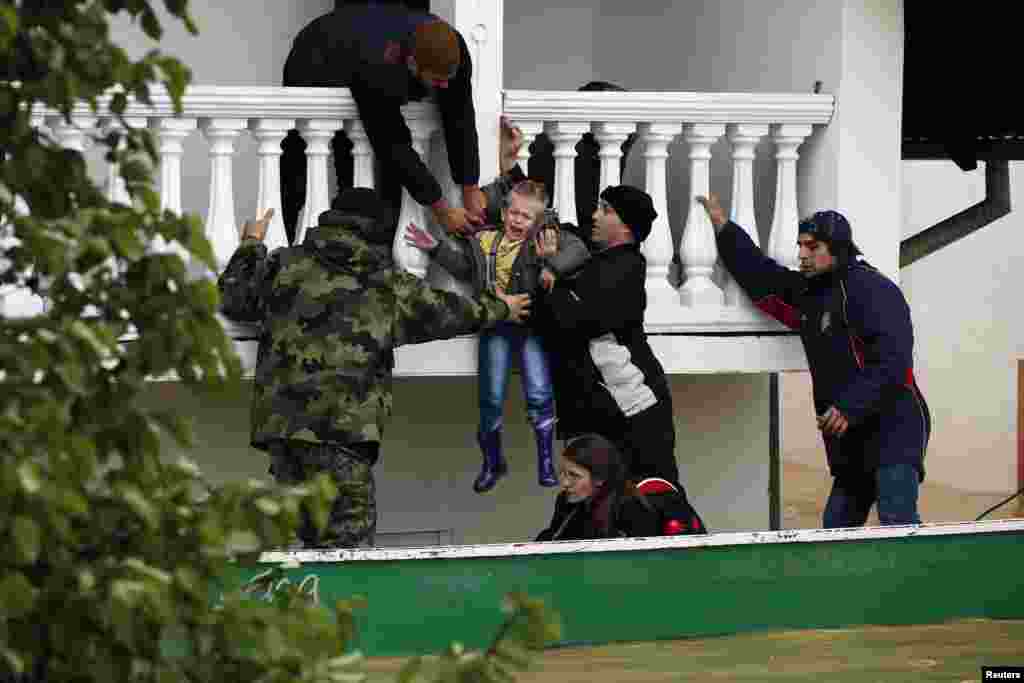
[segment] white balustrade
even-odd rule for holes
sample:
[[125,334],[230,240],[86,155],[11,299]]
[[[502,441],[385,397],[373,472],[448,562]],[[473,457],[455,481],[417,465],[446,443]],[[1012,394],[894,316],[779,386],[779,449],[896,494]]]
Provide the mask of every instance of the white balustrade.
[[[600,189],[620,183],[621,145],[635,131],[645,168],[644,188],[650,193],[659,216],[642,248],[648,263],[648,329],[655,332],[750,331],[778,330],[779,326],[752,307],[735,282],[727,276],[719,289],[712,274],[718,258],[712,227],[693,197],[715,189],[710,186],[710,150],[715,141],[727,134],[733,171],[730,216],[760,244],[755,218],[754,175],[758,141],[770,134],[775,144],[773,161],[776,165],[775,209],[764,251],[790,268],[796,264],[798,148],[817,125],[828,123],[835,103],[830,95],[800,94],[504,91],[503,115],[522,131],[524,140],[516,160],[528,172],[529,145],[545,130],[555,147],[555,180],[553,203],[565,220],[576,219],[575,147],[584,133],[592,131],[600,147]],[[352,98],[345,89],[192,87],[184,94],[182,114],[176,114],[166,93],[154,91],[152,106],[130,102],[125,116],[146,119],[159,144],[161,206],[179,215],[183,209],[183,142],[199,124],[208,140],[211,172],[205,229],[221,268],[238,244],[235,202],[255,196],[260,211],[275,207],[268,247],[284,244],[278,163],[281,138],[294,122],[307,142],[307,199],[299,221],[298,238],[329,206],[329,141],[343,127],[353,144],[354,185],[373,187],[374,154]],[[403,108],[417,150],[432,169],[452,205],[461,204],[461,193],[451,178],[443,143],[431,151],[429,141],[441,128],[432,105],[416,104]],[[422,253],[404,244],[403,227],[413,221],[437,231],[426,210],[404,192],[394,250],[397,264],[441,287],[465,291]],[[49,125],[53,138],[70,149],[85,150],[98,119],[108,124],[112,116],[102,102],[96,113],[84,105],[73,110],[71,124],[52,111],[35,116],[33,122],[39,129]],[[257,186],[234,188],[232,165],[236,141],[244,130],[256,139],[259,168]],[[669,207],[681,206],[686,213],[679,250],[686,279],[676,293],[666,277],[673,253]],[[687,143],[689,184],[667,176],[669,156],[685,149],[670,144],[682,133]],[[124,202],[126,195],[112,168],[108,177],[108,196]],[[481,146],[498,145],[481,136]],[[483,182],[491,176],[482,168]]]
[[669,280],[669,272],[673,251],[673,240],[668,217],[667,188],[667,163],[669,145],[682,130],[682,125],[677,123],[642,123],[638,130],[643,149],[645,169],[645,190],[651,197],[657,216],[654,221],[649,235],[642,245],[642,251],[647,261],[648,308],[652,319],[667,317],[674,304],[675,292]]
[[799,214],[797,192],[797,148],[812,131],[811,125],[789,125],[783,124],[773,126],[772,135],[777,147],[776,158],[778,163],[775,211],[768,251],[770,256],[785,267],[794,268],[798,265],[798,249],[797,244]]
[[374,169],[374,154],[364,127],[361,121],[356,118],[345,122],[345,131],[353,146],[352,152],[353,160],[353,187],[375,188]]
[[298,124],[298,130],[306,143],[307,169],[305,202],[300,215],[295,237],[295,244],[301,243],[308,228],[317,226],[320,214],[330,208],[328,168],[328,159],[330,155],[330,142],[335,134],[343,125],[343,121],[315,119],[301,119]]
[[592,131],[599,146],[600,172],[600,179],[598,189],[599,193],[609,186],[616,186],[621,184],[621,175],[620,168],[623,155],[622,146],[628,138],[636,129],[636,124],[629,122],[600,122],[593,124]]
[[265,244],[271,250],[288,245],[283,219],[281,195],[280,159],[282,153],[281,144],[287,134],[295,125],[295,120],[275,119],[261,119],[250,120],[249,129],[259,144],[257,153],[259,158],[258,177],[258,193],[256,217],[261,219],[267,210],[273,209],[274,213],[266,233]]
[[[728,138],[732,145],[733,176],[731,202],[730,219],[748,233],[756,245],[760,243],[755,216],[755,204],[753,180],[753,166],[756,146],[762,137],[768,134],[769,126],[761,124],[733,124],[729,126]],[[725,275],[725,301],[728,306],[736,307],[749,305],[749,299],[734,278],[726,270]]]
[[554,147],[553,155],[555,164],[554,173],[554,199],[553,206],[562,221],[575,222],[577,216],[575,196],[575,170],[576,146],[584,134],[590,131],[590,123],[555,121],[546,124],[545,130]]
[[[406,243],[404,237],[404,229],[412,222],[421,227],[428,227],[428,220],[432,220],[425,208],[417,202],[407,190],[403,188],[398,224],[393,245],[394,261],[405,270],[421,278],[426,277],[429,258],[424,252]],[[429,147],[429,140],[434,131],[438,129],[438,123],[432,119],[415,119],[408,122],[414,150],[418,153],[428,167],[430,166]]]
[[[680,289],[680,300],[684,306],[722,306],[725,297],[711,277],[718,256],[714,231],[704,209],[691,198],[687,203],[689,209],[680,249],[680,255],[686,279]],[[690,197],[707,195],[710,189],[710,171],[711,147],[724,133],[724,126],[720,124],[690,124],[685,127],[685,139],[690,147]]]

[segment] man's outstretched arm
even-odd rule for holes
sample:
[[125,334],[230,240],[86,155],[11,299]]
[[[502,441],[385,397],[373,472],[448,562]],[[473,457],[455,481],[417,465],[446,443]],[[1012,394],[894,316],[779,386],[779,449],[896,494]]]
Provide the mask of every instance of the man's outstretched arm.
[[806,283],[802,275],[781,265],[763,253],[742,228],[729,220],[716,195],[712,193],[705,197],[698,197],[697,201],[703,205],[715,230],[719,255],[730,274],[734,277],[756,306],[789,327],[797,330],[800,325],[800,315],[795,306],[797,296],[803,291]]

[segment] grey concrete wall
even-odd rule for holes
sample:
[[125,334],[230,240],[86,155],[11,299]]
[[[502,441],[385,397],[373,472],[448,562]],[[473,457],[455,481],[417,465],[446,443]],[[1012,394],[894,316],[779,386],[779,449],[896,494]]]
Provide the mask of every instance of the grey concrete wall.
[[[475,440],[476,418],[476,378],[408,378],[395,380],[394,416],[385,434],[381,460],[376,468],[379,508],[379,530],[386,533],[449,529],[454,543],[504,542],[532,539],[549,521],[556,492],[537,486],[533,437],[525,416],[518,377],[514,376],[506,405],[505,447],[512,473],[487,495],[474,494],[471,487],[480,465]],[[709,526],[718,531],[767,529],[767,378],[726,375],[672,377],[677,433],[677,457],[687,491]],[[231,395],[201,396],[176,383],[151,384],[145,400],[151,405],[173,405],[196,422],[197,448],[189,453],[212,481],[221,482],[251,477],[268,479],[266,454],[248,446],[250,385]],[[178,452],[168,443],[168,456]]]

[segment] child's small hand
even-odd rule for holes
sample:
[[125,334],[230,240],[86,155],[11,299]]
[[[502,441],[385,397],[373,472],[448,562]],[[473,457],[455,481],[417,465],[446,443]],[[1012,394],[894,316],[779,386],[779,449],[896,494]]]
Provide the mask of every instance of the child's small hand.
[[406,244],[415,247],[424,251],[429,251],[435,248],[438,244],[438,240],[430,233],[426,230],[417,226],[415,223],[410,222],[406,229],[405,238]]
[[534,238],[535,247],[537,255],[542,258],[548,258],[552,257],[557,253],[559,244],[559,231],[557,227],[551,226],[545,226]]
[[523,323],[529,315],[529,309],[531,301],[529,294],[508,295],[501,287],[496,287],[495,292],[498,298],[504,301],[508,307],[509,311],[507,320],[512,322]]
[[557,278],[555,274],[549,269],[545,268],[541,273],[540,278],[540,283],[543,289],[549,292],[553,289]]
[[250,239],[255,239],[261,241],[265,238],[267,230],[274,213],[274,209],[269,207],[262,218],[246,221],[241,228],[239,234],[241,240]]

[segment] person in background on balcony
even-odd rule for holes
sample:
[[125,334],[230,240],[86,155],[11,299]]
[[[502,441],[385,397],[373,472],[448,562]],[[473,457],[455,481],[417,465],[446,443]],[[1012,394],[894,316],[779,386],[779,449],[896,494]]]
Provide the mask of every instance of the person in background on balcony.
[[[479,147],[472,91],[472,62],[465,40],[455,29],[435,15],[393,4],[345,3],[310,23],[296,36],[284,67],[283,86],[349,87],[367,135],[384,174],[382,193],[397,206],[404,186],[418,203],[429,207],[438,223],[451,232],[465,232],[482,223],[485,200],[479,188]],[[453,180],[462,186],[463,208],[450,206],[442,193],[442,188],[413,147],[411,135],[400,106],[432,96],[438,103]],[[306,171],[303,140],[293,130],[282,144],[281,183],[283,216],[289,235],[294,235],[299,210],[305,201]],[[343,157],[335,148],[335,162]]]
[[630,478],[639,481],[652,476],[670,481],[685,499],[675,456],[675,431],[671,393],[663,368],[648,343],[644,327],[644,313],[646,306],[646,261],[639,247],[649,234],[657,214],[650,196],[636,187],[621,185],[605,188],[593,214],[593,242],[598,249],[572,279],[561,279],[549,294],[538,300],[532,315],[551,352],[558,405],[560,438],[567,439],[593,431],[611,440],[625,456]]
[[275,250],[268,256],[263,241],[272,212],[242,227],[240,244],[219,279],[223,313],[232,319],[262,323],[255,374],[251,435],[251,445],[269,452],[271,473],[280,484],[298,485],[320,471],[330,473],[339,490],[327,527],[319,540],[307,514],[298,534],[306,546],[354,547],[373,542],[376,520],[375,486],[371,467],[377,462],[384,426],[392,411],[391,379],[395,346],[469,334],[505,321],[521,321],[528,311],[530,297],[481,291],[475,300],[427,286],[424,281],[394,266],[392,258],[393,220],[392,210],[369,188],[349,188],[340,193],[301,244]]
[[[556,213],[546,212],[547,194],[543,184],[526,179],[518,165],[512,165],[522,138],[503,123],[501,166],[502,175],[484,190],[488,199],[487,216],[493,227],[484,229],[471,237],[439,240],[425,230],[412,225],[407,230],[405,241],[427,253],[455,277],[472,283],[476,292],[493,289],[510,293],[526,293],[536,296],[551,288],[558,279],[575,271],[589,255],[579,238],[567,233],[558,241],[556,234],[560,228]],[[547,352],[529,324],[509,322],[500,324],[480,334],[478,360],[479,427],[477,437],[482,454],[482,468],[472,487],[479,493],[490,491],[509,470],[502,451],[503,410],[513,354],[519,357],[527,413],[534,430],[537,453],[538,485],[552,487],[558,484],[553,462],[553,445],[555,430],[555,402]]]
[[598,434],[584,434],[571,441],[559,459],[559,479],[562,489],[556,499],[554,513],[549,526],[536,537],[535,541],[585,540],[611,538],[655,536],[662,534],[658,514],[628,478],[626,465],[622,455],[613,443]]
[[800,272],[789,270],[763,254],[743,229],[729,221],[715,194],[696,198],[703,205],[717,233],[718,252],[724,264],[758,307],[800,333],[812,378],[818,426],[823,436],[829,467],[835,480],[823,514],[824,528],[863,526],[873,504],[883,525],[920,523],[918,500],[919,483],[924,480],[924,457],[930,434],[931,415],[913,374],[913,331],[909,306],[899,287],[861,259],[847,219],[835,210],[820,211],[800,222],[798,237]]

